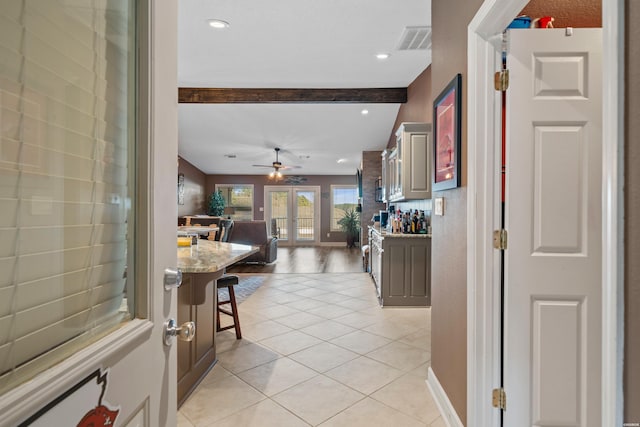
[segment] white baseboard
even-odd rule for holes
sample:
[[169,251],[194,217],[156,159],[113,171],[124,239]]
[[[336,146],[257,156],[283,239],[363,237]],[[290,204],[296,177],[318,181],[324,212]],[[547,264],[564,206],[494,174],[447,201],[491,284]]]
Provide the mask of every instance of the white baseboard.
[[446,393],[439,382],[433,370],[429,366],[428,370],[428,374],[426,382],[439,410],[442,417],[447,427],[464,427],[464,426],[449,399]]

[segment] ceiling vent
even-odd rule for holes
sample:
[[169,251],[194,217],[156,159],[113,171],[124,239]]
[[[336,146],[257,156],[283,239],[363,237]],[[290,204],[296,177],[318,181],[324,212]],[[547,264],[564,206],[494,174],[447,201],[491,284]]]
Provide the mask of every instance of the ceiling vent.
[[425,26],[410,26],[405,28],[403,32],[397,48],[399,50],[423,50],[431,48],[431,27]]

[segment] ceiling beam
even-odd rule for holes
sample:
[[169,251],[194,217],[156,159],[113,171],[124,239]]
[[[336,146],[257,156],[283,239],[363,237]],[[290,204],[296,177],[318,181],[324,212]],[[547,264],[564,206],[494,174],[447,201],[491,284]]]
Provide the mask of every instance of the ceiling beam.
[[274,89],[222,88],[196,88],[180,87],[178,91],[179,103],[204,103],[208,104],[229,103],[407,103],[407,88],[372,88],[350,89]]

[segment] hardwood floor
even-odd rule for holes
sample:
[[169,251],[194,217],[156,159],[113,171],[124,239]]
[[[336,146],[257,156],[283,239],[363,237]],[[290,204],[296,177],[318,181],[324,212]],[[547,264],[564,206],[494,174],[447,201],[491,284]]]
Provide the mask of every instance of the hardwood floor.
[[363,272],[361,250],[357,248],[314,246],[312,247],[278,247],[277,260],[271,264],[237,264],[227,269],[227,273],[346,273]]

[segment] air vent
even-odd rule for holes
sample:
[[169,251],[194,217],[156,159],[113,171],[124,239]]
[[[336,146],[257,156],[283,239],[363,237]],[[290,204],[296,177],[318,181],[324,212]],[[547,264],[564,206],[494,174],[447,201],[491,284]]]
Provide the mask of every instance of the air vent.
[[420,50],[429,49],[431,46],[431,27],[425,26],[411,26],[409,27],[405,27],[397,48],[399,50]]

